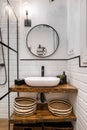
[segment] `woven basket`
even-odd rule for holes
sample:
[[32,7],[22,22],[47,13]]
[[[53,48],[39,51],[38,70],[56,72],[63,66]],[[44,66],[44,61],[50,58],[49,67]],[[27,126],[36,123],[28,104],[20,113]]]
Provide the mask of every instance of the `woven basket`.
[[16,97],[14,103],[15,104],[20,107],[29,107],[35,105],[37,103],[36,99],[31,98],[27,97]]
[[58,115],[63,116],[68,116],[72,111],[72,105],[66,101],[62,100],[55,99],[48,102],[48,107],[49,111],[50,111],[55,115],[60,116]]
[[34,113],[36,109],[37,105],[37,101],[35,99],[27,97],[16,97],[14,103],[14,110],[15,114],[19,115],[20,116],[28,116]]

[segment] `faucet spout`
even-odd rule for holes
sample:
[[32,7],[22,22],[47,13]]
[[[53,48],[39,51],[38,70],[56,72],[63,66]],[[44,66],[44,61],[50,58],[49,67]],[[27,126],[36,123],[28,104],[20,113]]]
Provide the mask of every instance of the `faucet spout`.
[[41,76],[44,77],[44,66],[41,66]]

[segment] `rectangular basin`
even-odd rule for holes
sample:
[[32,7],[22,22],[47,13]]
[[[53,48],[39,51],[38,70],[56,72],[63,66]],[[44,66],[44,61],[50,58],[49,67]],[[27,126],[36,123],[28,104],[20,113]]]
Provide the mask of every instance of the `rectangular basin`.
[[37,87],[48,87],[57,86],[59,84],[60,80],[60,78],[54,77],[28,77],[24,79],[26,84],[30,86]]

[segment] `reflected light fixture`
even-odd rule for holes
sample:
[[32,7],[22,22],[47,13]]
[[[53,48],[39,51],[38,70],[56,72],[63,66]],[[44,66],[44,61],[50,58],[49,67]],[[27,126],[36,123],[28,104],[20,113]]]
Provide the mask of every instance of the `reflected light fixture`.
[[28,17],[28,10],[26,10],[26,16],[24,20],[24,24],[26,27],[30,27],[31,25],[31,21]]
[[5,12],[10,15],[11,15],[11,11],[12,13],[10,5],[8,3],[5,7]]
[[55,0],[49,0],[49,2],[53,2]]

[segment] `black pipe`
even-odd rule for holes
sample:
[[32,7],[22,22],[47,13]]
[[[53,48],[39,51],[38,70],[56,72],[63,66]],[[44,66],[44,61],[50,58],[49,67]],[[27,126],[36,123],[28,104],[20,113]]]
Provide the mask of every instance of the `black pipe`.
[[45,95],[42,91],[40,94],[40,99],[41,103],[44,103],[46,100]]
[[[41,92],[40,95],[40,99],[41,103],[44,103],[46,101],[45,94],[46,93]],[[41,77],[44,77],[44,71],[45,67],[43,66],[41,66]]]

